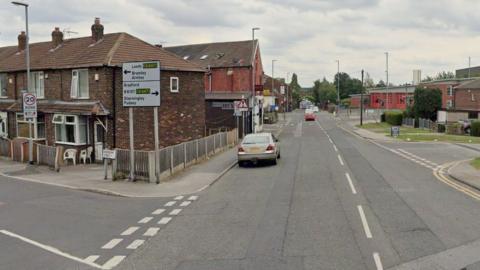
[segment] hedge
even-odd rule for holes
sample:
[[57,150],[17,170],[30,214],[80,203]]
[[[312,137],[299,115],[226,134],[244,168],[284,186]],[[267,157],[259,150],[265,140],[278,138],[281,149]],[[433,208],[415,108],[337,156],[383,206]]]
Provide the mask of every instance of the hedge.
[[470,135],[473,136],[480,137],[480,121],[473,121],[471,124],[470,131]]
[[391,125],[398,126],[402,125],[403,115],[403,113],[398,111],[388,111],[386,112],[385,113],[385,121]]
[[446,125],[446,134],[457,135],[462,135],[464,134],[463,125],[459,123],[451,123]]

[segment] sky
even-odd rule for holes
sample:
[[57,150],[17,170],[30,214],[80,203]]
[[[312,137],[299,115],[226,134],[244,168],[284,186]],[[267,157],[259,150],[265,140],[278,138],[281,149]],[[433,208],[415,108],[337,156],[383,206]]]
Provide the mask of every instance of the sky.
[[[127,32],[150,43],[168,46],[210,42],[245,40],[252,38],[251,27],[261,27],[254,35],[260,42],[264,72],[270,75],[272,71],[272,60],[276,59],[274,77],[285,77],[289,74],[296,73],[302,86],[307,87],[313,85],[313,81],[325,77],[331,82],[337,71],[337,59],[340,63],[340,71],[349,73],[353,77],[360,78],[361,70],[365,70],[375,82],[386,79],[386,57],[385,52],[389,52],[389,81],[395,84],[402,84],[413,81],[413,69],[422,69],[422,77],[435,75],[439,72],[468,67],[468,58],[471,57],[472,66],[480,65],[480,35],[480,17],[477,13],[480,8],[480,1],[475,0],[278,0],[82,0],[28,0],[31,42],[51,40],[51,30],[57,27],[66,31],[66,39],[90,35],[90,27],[95,17],[100,17],[106,33]],[[25,28],[24,9],[14,6],[7,0],[0,0],[0,46],[17,45],[17,34]]]

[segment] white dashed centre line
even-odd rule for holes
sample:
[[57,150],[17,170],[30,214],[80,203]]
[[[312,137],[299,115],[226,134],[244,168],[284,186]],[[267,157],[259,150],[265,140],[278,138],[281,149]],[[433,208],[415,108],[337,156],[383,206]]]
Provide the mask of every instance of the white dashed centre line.
[[136,249],[142,245],[145,241],[146,240],[136,239],[138,240],[134,240],[131,244],[127,246],[127,249]]
[[349,174],[350,173],[346,173],[346,177],[348,181],[351,188],[353,194],[357,194],[357,192],[352,180]]
[[93,263],[101,256],[98,255],[93,255],[89,256],[86,258],[85,259],[86,262]]
[[118,265],[126,256],[115,256],[113,257],[103,265],[103,268],[106,269],[111,269]]
[[166,203],[165,206],[172,206],[176,204],[176,201],[170,201]]
[[338,156],[338,159],[341,165],[344,166],[344,163],[340,155],[336,155]]
[[336,152],[338,152],[338,150],[335,144],[334,143],[333,147]]
[[137,222],[140,223],[144,224],[149,222],[154,218],[152,217],[144,217],[144,218]]
[[178,196],[173,199],[175,200],[181,200],[185,197],[183,196]]
[[143,235],[146,236],[152,237],[156,235],[160,229],[161,228],[156,227],[152,227],[148,229],[147,230]]
[[131,227],[129,228],[120,234],[123,236],[130,235],[132,234],[140,228],[138,227]]
[[189,201],[185,201],[181,203],[180,206],[184,207],[189,205],[190,204],[192,203]]
[[361,205],[357,205],[358,209],[361,219],[364,229],[365,233],[367,238],[372,238],[372,236],[367,220],[362,206]]
[[379,253],[375,253],[377,252],[373,253],[373,256],[374,260],[377,270],[383,270],[383,266],[380,258]]
[[190,196],[188,199],[188,200],[193,201],[197,200],[198,198],[198,196]]
[[123,241],[123,239],[119,239],[120,238],[116,239],[113,239],[103,246],[102,249],[111,249],[113,248],[121,242]]
[[152,215],[157,215],[161,214],[166,210],[164,209],[159,209],[155,210],[153,213],[152,211]]
[[170,217],[164,217],[159,220],[161,221],[158,221],[158,224],[160,224],[164,225],[169,223],[172,218]]
[[170,215],[177,215],[183,210],[181,209],[176,209],[172,210],[169,214]]

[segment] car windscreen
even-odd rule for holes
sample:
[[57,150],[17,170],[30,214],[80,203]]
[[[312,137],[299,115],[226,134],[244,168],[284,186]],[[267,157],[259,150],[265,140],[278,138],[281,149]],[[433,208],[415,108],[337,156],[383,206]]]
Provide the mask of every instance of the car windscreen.
[[269,137],[267,136],[248,136],[243,140],[243,144],[266,144],[270,142]]

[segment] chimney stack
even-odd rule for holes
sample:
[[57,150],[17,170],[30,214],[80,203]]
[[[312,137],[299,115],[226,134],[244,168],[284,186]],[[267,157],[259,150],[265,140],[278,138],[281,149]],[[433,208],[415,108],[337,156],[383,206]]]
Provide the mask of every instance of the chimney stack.
[[25,50],[26,49],[26,45],[27,37],[25,31],[21,31],[21,32],[18,36],[18,50],[21,51]]
[[102,39],[103,39],[104,33],[104,28],[102,24],[100,22],[100,18],[96,17],[94,23],[91,27],[92,36],[92,40],[95,42],[97,42]]
[[62,44],[63,42],[63,32],[60,31],[59,27],[55,27],[54,31],[52,33],[52,39],[53,47],[55,48]]

